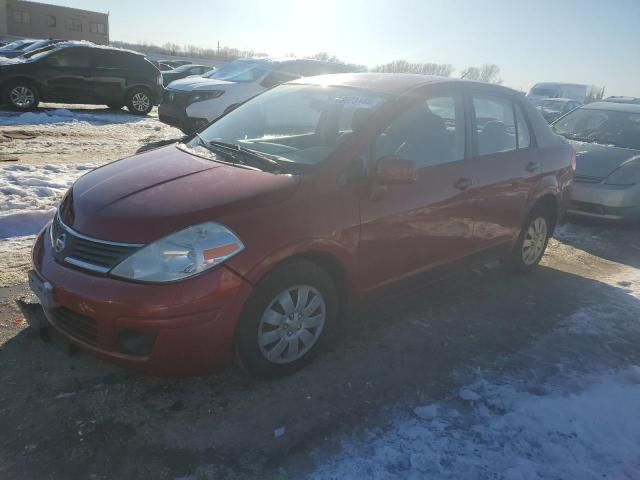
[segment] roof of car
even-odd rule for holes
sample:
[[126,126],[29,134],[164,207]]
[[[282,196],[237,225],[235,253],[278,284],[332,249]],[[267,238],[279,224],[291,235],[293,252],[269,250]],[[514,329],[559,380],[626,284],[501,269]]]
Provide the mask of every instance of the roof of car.
[[301,78],[288,83],[311,84],[337,86],[344,86],[369,90],[392,95],[399,95],[423,86],[431,84],[441,84],[446,83],[450,84],[477,85],[515,94],[514,90],[502,86],[455,78],[403,73],[341,73]]
[[636,104],[624,103],[620,103],[603,101],[601,102],[591,103],[582,107],[588,109],[597,110],[618,111],[630,113],[636,113],[640,114],[640,105]]
[[123,52],[140,56],[144,56],[144,54],[132,50],[124,49],[107,45],[101,45],[95,44],[91,42],[83,40],[67,40],[55,43],[55,50],[59,49],[73,47],[87,47],[97,49],[102,49],[106,50]]

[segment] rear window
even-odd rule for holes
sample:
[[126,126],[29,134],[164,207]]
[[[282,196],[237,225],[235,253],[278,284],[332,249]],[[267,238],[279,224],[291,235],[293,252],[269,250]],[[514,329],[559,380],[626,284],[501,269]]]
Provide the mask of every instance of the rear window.
[[516,150],[517,146],[515,117],[514,115],[513,104],[510,99],[496,96],[474,95],[473,100],[476,122],[478,154],[485,155]]
[[92,51],[92,57],[94,66],[98,68],[125,68],[129,62],[127,62],[127,55],[113,50],[106,50],[96,49]]

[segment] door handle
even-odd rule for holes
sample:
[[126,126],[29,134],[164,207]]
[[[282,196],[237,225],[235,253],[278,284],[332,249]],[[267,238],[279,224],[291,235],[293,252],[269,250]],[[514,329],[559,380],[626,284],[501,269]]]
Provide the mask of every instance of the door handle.
[[527,163],[525,167],[525,170],[530,173],[532,173],[538,170],[538,166],[539,166],[537,162],[532,161],[528,163]]
[[459,179],[454,183],[454,187],[459,190],[463,191],[470,187],[473,183],[471,179],[462,177],[464,178]]

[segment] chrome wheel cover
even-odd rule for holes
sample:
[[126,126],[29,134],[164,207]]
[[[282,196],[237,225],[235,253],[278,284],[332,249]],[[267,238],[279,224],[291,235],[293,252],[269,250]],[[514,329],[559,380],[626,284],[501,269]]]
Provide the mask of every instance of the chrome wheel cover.
[[548,230],[547,221],[542,217],[538,217],[530,223],[525,235],[522,248],[522,259],[525,265],[529,266],[534,264],[543,254],[548,234]]
[[138,111],[143,112],[148,110],[151,102],[150,97],[146,94],[142,92],[139,92],[132,96],[132,106]]
[[35,98],[35,94],[33,90],[28,87],[24,86],[17,86],[11,90],[9,94],[9,98],[12,104],[17,107],[22,108],[28,108],[34,104]]
[[297,285],[286,289],[279,293],[270,303],[262,315],[259,325],[257,339],[260,350],[264,357],[272,363],[283,364],[294,362],[306,354],[317,342],[325,325],[326,313],[326,303],[319,291],[311,286]]

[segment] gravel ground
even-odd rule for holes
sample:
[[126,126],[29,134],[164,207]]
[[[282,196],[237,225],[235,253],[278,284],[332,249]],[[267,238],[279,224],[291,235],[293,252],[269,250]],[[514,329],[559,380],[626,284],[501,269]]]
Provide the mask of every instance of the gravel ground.
[[[31,333],[13,304],[16,298],[29,297],[24,275],[28,265],[28,237],[0,239],[0,273],[0,406],[0,479],[55,479],[77,478],[108,479],[140,478],[192,480],[222,478],[525,478],[632,478],[640,469],[638,422],[628,416],[640,385],[638,342],[640,338],[640,229],[605,225],[571,224],[560,226],[539,269],[526,276],[511,276],[494,266],[465,271],[402,297],[372,305],[350,319],[344,337],[301,373],[278,381],[257,382],[231,370],[189,379],[147,378],[80,353],[74,354],[56,337],[48,344]],[[9,140],[19,163],[102,162],[132,153],[143,144],[180,134],[149,119],[150,128],[130,123],[97,126],[72,122],[49,135],[38,133],[29,148],[46,150],[20,153],[20,140]],[[618,430],[608,430],[577,415],[590,400],[595,406],[585,412],[601,416]],[[21,130],[30,135],[54,127],[50,125],[0,126],[0,134]],[[554,421],[570,417],[582,430]],[[72,153],[50,153],[65,144]],[[571,464],[569,458],[588,460]]]

